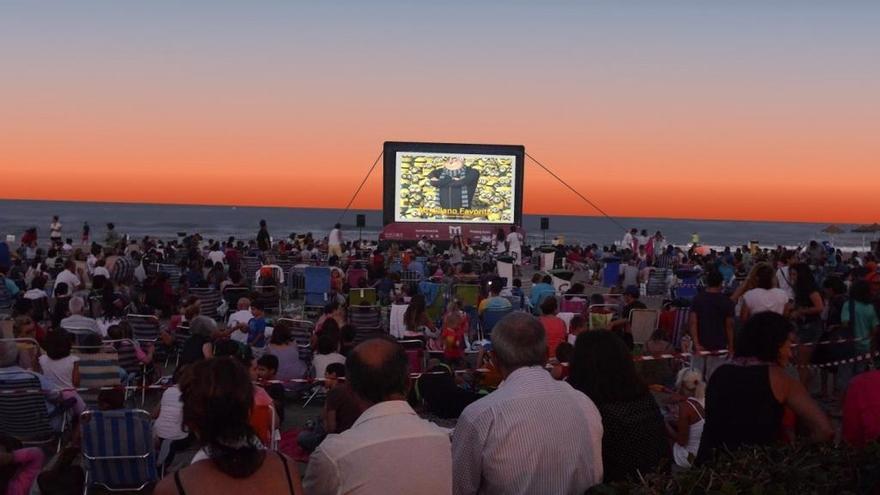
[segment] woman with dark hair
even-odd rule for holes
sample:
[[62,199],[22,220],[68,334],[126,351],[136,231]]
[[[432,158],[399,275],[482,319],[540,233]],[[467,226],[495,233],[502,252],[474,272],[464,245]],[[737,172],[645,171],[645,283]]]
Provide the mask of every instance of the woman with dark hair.
[[742,306],[740,316],[741,321],[747,321],[752,314],[769,311],[782,315],[786,314],[790,311],[788,294],[783,290],[777,287],[776,275],[773,268],[770,264],[761,262],[754,267],[745,284],[749,288],[742,296]]
[[815,346],[803,344],[813,344],[818,341],[822,333],[822,323],[821,316],[824,310],[824,303],[821,292],[809,267],[804,263],[798,263],[790,268],[789,272],[794,292],[794,309],[789,315],[796,325],[798,342],[800,345],[797,350],[797,360],[799,377],[804,386],[809,388],[812,372],[806,365],[810,364]]
[[173,477],[167,477],[160,482],[154,492],[158,495],[180,495],[202,493],[218,495],[249,493],[278,493],[301,494],[302,488],[298,471],[290,466],[291,461],[281,453],[269,453],[262,446],[248,420],[254,404],[254,386],[248,372],[232,358],[216,358],[196,363],[184,372],[179,385],[183,407],[183,422],[194,435],[204,451],[203,458],[176,472]]
[[794,327],[786,318],[773,312],[764,312],[755,315],[747,322],[737,338],[733,362],[720,366],[709,380],[706,397],[706,421],[697,459],[698,463],[709,461],[718,453],[736,450],[745,446],[768,445],[783,439],[782,417],[784,409],[789,408],[808,429],[813,441],[830,441],[834,433],[829,419],[813,400],[801,382],[788,375],[785,369],[791,358]]
[[506,242],[506,234],[503,228],[499,227],[492,241],[493,251],[496,256],[504,253],[507,251]]
[[[299,348],[292,335],[292,325],[288,320],[280,319],[276,322],[266,353],[278,357],[279,364],[276,376],[278,380],[284,381],[304,378],[308,371],[307,365],[300,359]],[[285,388],[289,390],[296,390],[301,388],[301,384],[293,383],[286,383]]]
[[636,476],[638,472],[653,472],[662,464],[661,460],[671,458],[671,449],[666,437],[666,431],[660,410],[648,388],[637,374],[630,352],[622,340],[609,331],[583,332],[576,339],[574,354],[570,368],[569,383],[592,399],[601,413],[603,425],[602,454],[605,482],[618,481]]
[[427,314],[426,303],[424,295],[420,294],[413,295],[407,308],[404,313],[404,324],[405,328],[404,335],[405,338],[416,338],[420,339],[431,338],[437,338],[439,335],[435,324]]

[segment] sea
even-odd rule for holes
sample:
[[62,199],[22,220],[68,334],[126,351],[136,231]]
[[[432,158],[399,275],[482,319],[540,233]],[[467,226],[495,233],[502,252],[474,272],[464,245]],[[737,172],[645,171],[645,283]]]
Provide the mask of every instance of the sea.
[[[300,234],[310,232],[316,237],[324,237],[336,222],[341,222],[346,239],[376,240],[382,227],[382,212],[378,210],[354,210],[301,208],[82,202],[0,199],[0,239],[17,240],[27,228],[37,227],[39,239],[47,239],[52,215],[58,215],[63,226],[63,236],[79,241],[84,221],[90,223],[92,239],[103,239],[107,222],[113,222],[118,233],[135,238],[150,237],[166,239],[197,233],[208,239],[225,239],[231,236],[242,239],[255,238],[261,218],[266,220],[271,236],[276,239],[288,237],[292,233]],[[531,244],[536,245],[561,237],[567,244],[586,244],[611,245],[621,240],[627,228],[645,229],[651,234],[660,230],[670,243],[680,245],[689,244],[694,233],[698,234],[701,243],[711,247],[740,246],[756,240],[763,247],[785,246],[789,247],[804,246],[812,240],[832,242],[836,247],[849,251],[869,249],[871,237],[850,232],[856,225],[838,224],[847,232],[833,236],[821,232],[828,224],[810,223],[616,217],[612,220],[600,216],[524,215],[522,225]],[[365,214],[366,226],[359,230],[355,225],[357,214]],[[540,217],[549,217],[549,230],[540,231]]]

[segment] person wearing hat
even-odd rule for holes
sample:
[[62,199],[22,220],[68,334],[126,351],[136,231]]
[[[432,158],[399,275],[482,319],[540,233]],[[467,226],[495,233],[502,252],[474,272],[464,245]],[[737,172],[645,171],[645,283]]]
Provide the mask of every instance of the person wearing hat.
[[640,292],[638,286],[630,285],[625,288],[623,298],[625,304],[621,312],[620,318],[612,320],[609,325],[609,330],[613,331],[624,339],[625,343],[632,349],[633,345],[633,338],[631,333],[630,320],[630,313],[635,309],[647,309],[646,305],[639,300]]

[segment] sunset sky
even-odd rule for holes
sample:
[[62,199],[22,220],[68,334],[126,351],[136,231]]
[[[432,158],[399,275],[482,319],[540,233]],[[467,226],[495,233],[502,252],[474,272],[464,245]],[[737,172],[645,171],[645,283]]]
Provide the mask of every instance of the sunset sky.
[[[106,1],[19,1],[0,3],[0,173],[3,198],[329,207],[344,207],[386,140],[519,144],[612,215],[620,216],[753,219],[854,223],[880,221],[877,193],[880,177],[880,1],[819,2],[803,1],[484,2]],[[531,162],[525,168],[525,212],[595,215],[591,208]],[[354,206],[381,209],[381,167],[376,170]]]

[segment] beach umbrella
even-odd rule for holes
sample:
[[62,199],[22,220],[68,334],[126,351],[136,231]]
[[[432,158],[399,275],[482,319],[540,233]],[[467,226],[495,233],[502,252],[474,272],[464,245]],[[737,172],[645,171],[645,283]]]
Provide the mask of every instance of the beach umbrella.
[[842,228],[836,225],[831,225],[821,230],[821,232],[833,235],[841,234],[845,232]]

